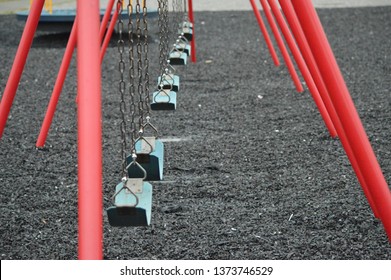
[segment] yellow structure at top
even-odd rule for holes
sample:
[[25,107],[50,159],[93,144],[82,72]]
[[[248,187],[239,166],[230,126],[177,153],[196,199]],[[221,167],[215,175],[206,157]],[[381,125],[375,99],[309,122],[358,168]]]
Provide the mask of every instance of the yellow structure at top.
[[[44,9],[50,14],[54,13],[53,12],[53,1],[51,0],[45,0],[45,2]],[[32,4],[32,2],[35,0],[30,0],[30,8]]]

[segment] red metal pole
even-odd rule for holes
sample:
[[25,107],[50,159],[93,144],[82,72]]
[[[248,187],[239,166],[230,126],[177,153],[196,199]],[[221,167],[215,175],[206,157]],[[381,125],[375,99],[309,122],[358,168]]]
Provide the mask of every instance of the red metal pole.
[[357,162],[349,143],[338,116],[330,97],[325,84],[322,78],[312,53],[291,3],[291,0],[278,0],[294,36],[308,67],[311,74],[332,120],[338,135],[359,181],[367,198],[371,208],[374,213],[375,217],[379,218],[380,217],[368,188]]
[[[46,114],[36,143],[36,147],[44,147],[48,134],[55,112],[56,108],[66,77],[75,47],[76,47],[77,36],[76,25],[76,17],[75,19],[68,42],[66,48],[60,68],[53,91],[51,97]],[[113,4],[115,0],[110,0],[107,6],[106,11],[101,23],[99,36],[101,41],[102,41],[108,21],[110,17]],[[109,41],[111,37],[112,29],[109,35]],[[103,55],[104,57],[105,52],[104,50]]]
[[113,15],[105,37],[101,48],[100,55],[100,62],[102,63],[108,46],[110,42],[111,37],[117,21],[119,14],[118,14],[121,10],[122,2],[118,1],[116,10]]
[[51,97],[45,117],[42,125],[41,130],[36,143],[36,147],[44,147],[46,140],[53,118],[56,108],[66,77],[75,47],[76,47],[77,35],[77,18],[75,18],[69,39],[66,48],[59,71],[53,91]]
[[3,95],[0,105],[0,140],[3,134],[6,123],[20,81],[22,74],[33,39],[39,20],[43,7],[45,0],[35,0],[32,4],[29,15],[27,19],[26,23],[13,64]]
[[271,13],[268,5],[266,0],[260,0],[262,6],[266,17],[268,21],[275,38],[285,62],[296,88],[298,92],[303,92],[304,90],[293,64],[282,38],[278,30],[278,28]]
[[103,236],[102,223],[103,219],[102,212],[103,207],[102,198],[102,161],[101,120],[101,67],[99,59],[100,48],[99,31],[99,0],[78,0],[77,5],[78,22],[77,25],[77,40],[78,44],[77,53],[78,79],[78,172],[79,187],[78,189],[79,231],[78,239],[79,243],[78,255],[79,259],[102,259],[102,251]]
[[193,5],[192,0],[188,0],[188,4],[189,8],[188,15],[190,20],[193,25],[193,31],[191,45],[191,59],[193,63],[196,63],[196,48],[195,31],[195,25],[193,9]]
[[106,10],[101,22],[99,34],[100,41],[101,43],[104,37],[107,25],[111,15],[111,12],[113,8],[114,2],[116,0],[109,0],[107,4]]
[[320,95],[312,77],[304,60],[289,29],[279,8],[275,0],[268,0],[271,10],[276,20],[292,54],[304,79],[307,85],[317,107],[330,134],[332,138],[335,138],[337,135],[335,128],[327,110]]
[[250,0],[255,16],[260,28],[265,40],[272,58],[275,65],[279,67],[280,63],[277,55],[269,35],[265,25],[262,19],[260,12],[257,7],[255,1],[256,0]]
[[365,180],[367,184],[389,239],[391,242],[391,193],[367,136],[355,107],[326,36],[319,18],[311,1],[307,0],[293,0],[292,3],[318,66],[342,125]]

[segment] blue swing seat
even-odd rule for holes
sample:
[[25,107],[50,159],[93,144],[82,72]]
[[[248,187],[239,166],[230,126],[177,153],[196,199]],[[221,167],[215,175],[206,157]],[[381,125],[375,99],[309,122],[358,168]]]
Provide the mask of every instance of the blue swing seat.
[[[162,141],[154,139],[156,137],[144,137],[135,143],[135,147],[137,158],[136,160],[142,167],[146,172],[146,176],[145,180],[150,181],[158,181],[163,180],[164,153],[164,146]],[[128,169],[128,174],[129,178],[136,178],[143,177],[144,174],[142,170],[135,165],[131,165]],[[132,156],[127,156],[127,164],[129,165],[133,160]]]
[[173,91],[178,92],[179,90],[180,77],[176,75],[172,74],[164,74],[163,82],[163,86],[161,86],[161,81],[162,77],[160,75],[158,78],[158,88],[159,90],[164,89],[172,90]]
[[151,221],[152,195],[152,186],[149,182],[144,182],[142,178],[135,179],[128,179],[127,187],[124,187],[123,182],[119,183],[116,187],[116,192],[114,200],[114,206],[109,207],[107,210],[108,219],[110,225],[115,227],[138,226],[146,226],[150,225]]
[[187,54],[187,56],[190,56],[191,54],[191,45],[189,44],[184,43],[186,42],[181,42],[177,44],[175,44],[175,49],[181,52],[183,52]]
[[178,30],[179,35],[180,34],[184,34],[183,35],[188,41],[192,41],[193,35],[193,31],[192,27],[187,26],[183,26],[182,28]]
[[151,105],[151,109],[154,110],[176,110],[176,107],[177,95],[175,91],[163,90],[158,91],[153,93],[153,97]]
[[193,29],[193,23],[192,23],[189,21],[184,21],[178,25],[183,28],[189,27],[187,28]]
[[177,50],[173,50],[169,55],[170,66],[171,65],[186,65],[187,63],[187,54],[184,52],[179,51]]

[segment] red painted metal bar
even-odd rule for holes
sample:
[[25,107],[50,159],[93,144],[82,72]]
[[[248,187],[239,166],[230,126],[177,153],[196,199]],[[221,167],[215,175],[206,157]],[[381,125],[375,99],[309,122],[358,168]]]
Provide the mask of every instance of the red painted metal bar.
[[391,240],[391,193],[364,129],[349,92],[339,68],[319,18],[313,5],[310,0],[293,0],[292,3],[300,22],[321,74],[343,127],[363,176],[367,184],[390,242]]
[[100,42],[102,42],[104,38],[105,33],[107,25],[109,21],[115,0],[109,0],[107,4],[106,10],[101,22],[99,34]]
[[259,10],[258,9],[256,5],[255,0],[250,0],[255,16],[261,31],[265,40],[271,56],[275,65],[279,67],[280,63],[277,55],[271,40],[269,34],[263,21]]
[[[48,134],[55,112],[58,101],[61,94],[62,90],[66,77],[75,47],[77,42],[76,19],[75,19],[66,48],[59,71],[54,87],[45,117],[36,143],[36,147],[44,147]],[[110,17],[112,8],[115,0],[111,0],[108,3],[100,28],[100,34],[99,32],[100,41],[102,41],[108,21]],[[112,29],[109,35],[110,27],[107,33],[109,40],[110,40],[112,33]],[[105,50],[101,53],[105,54]],[[115,23],[117,16],[114,21]],[[103,60],[103,57],[100,58]]]
[[298,92],[303,92],[304,90],[294,66],[288,52],[286,48],[283,40],[280,34],[277,26],[271,13],[268,5],[266,0],[260,0],[262,6],[266,17],[268,21],[275,38],[278,46],[280,50],[287,67],[296,88]]
[[108,46],[110,42],[111,37],[117,21],[119,14],[118,14],[120,11],[122,7],[122,2],[120,1],[118,1],[116,10],[113,15],[110,22],[108,29],[101,48],[100,55],[100,62],[102,63]]
[[291,3],[291,0],[279,0],[280,5],[285,15],[285,17],[290,27],[303,56],[308,66],[310,72],[333,122],[338,135],[354,170],[375,216],[378,218],[380,217],[368,188],[349,143],[338,116],[330,97],[325,84],[322,78],[312,53]]
[[3,95],[0,105],[0,138],[1,140],[4,130],[13,102],[22,74],[27,58],[30,49],[32,44],[34,35],[36,30],[43,7],[45,0],[36,0],[33,1],[19,45],[18,49],[16,53],[14,61]]
[[332,138],[335,138],[337,135],[335,128],[327,110],[316,86],[313,79],[303,58],[301,54],[282,14],[275,0],[268,0],[269,5],[274,16],[287,43],[290,50],[307,85],[317,107],[330,134]]
[[103,246],[102,211],[103,207],[102,198],[102,143],[101,136],[102,132],[101,123],[101,67],[99,59],[100,48],[99,33],[99,0],[79,0],[77,3],[77,14],[78,18],[77,27],[77,40],[78,44],[77,53],[78,79],[78,182],[78,218],[79,230],[78,241],[79,243],[78,254],[79,259],[102,259]]
[[195,31],[195,25],[193,9],[193,2],[192,0],[188,0],[188,4],[189,8],[188,13],[189,19],[193,25],[193,31],[191,45],[191,61],[194,63],[196,63],[197,59],[196,58],[196,48]]
[[44,147],[46,140],[54,115],[56,108],[66,77],[75,47],[76,47],[77,35],[77,18],[75,18],[69,39],[66,48],[59,71],[54,87],[45,117],[36,143],[36,147]]

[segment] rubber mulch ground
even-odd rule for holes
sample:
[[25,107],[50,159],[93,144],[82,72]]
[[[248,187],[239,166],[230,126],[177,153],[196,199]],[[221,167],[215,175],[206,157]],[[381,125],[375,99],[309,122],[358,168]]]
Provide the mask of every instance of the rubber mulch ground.
[[[177,71],[182,80],[176,112],[154,112],[152,121],[159,129],[165,144],[165,177],[163,182],[154,182],[152,225],[146,228],[114,228],[109,226],[104,209],[104,257],[108,259],[391,259],[391,247],[381,223],[374,217],[339,141],[330,137],[308,91],[297,93],[285,66],[277,68],[273,65],[252,12],[196,12],[197,63]],[[77,259],[77,177],[76,62],[72,62],[45,149],[35,150],[35,143],[69,34],[51,34],[39,32],[36,36],[1,143],[0,156],[0,235],[1,259]],[[391,105],[390,101],[391,75],[391,7],[347,9],[321,9],[319,13],[343,74],[387,181],[391,183]],[[121,179],[119,96],[118,89],[118,52],[113,39],[102,66],[104,208],[109,207],[115,186]],[[24,25],[12,16],[0,16],[0,91],[3,92]],[[150,56],[152,85],[157,77],[158,41],[156,18],[150,21],[151,31]]]

